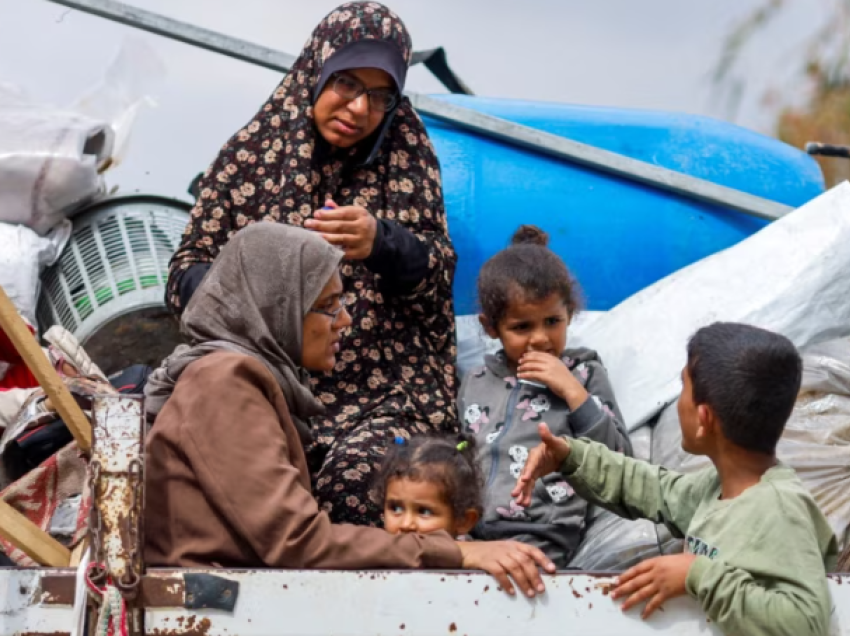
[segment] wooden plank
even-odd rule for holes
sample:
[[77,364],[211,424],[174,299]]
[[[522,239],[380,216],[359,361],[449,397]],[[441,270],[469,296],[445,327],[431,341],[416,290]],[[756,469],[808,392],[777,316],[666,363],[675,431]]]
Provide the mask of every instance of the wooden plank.
[[69,565],[72,567],[78,567],[85,553],[89,547],[89,539],[86,535],[71,552]]
[[36,340],[30,332],[3,288],[0,285],[0,326],[6,334],[35,377],[83,452],[90,452],[92,431],[90,422],[78,405],[57,373],[49,363]]
[[0,537],[11,543],[40,565],[55,567],[67,567],[70,562],[71,555],[69,550],[4,501],[0,500]]

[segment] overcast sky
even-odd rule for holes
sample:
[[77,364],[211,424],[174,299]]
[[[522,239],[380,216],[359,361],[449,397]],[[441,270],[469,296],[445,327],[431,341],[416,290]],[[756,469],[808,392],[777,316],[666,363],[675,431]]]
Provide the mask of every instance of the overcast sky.
[[[722,117],[730,116],[714,96],[709,75],[720,53],[723,36],[744,14],[763,3],[759,0],[388,0],[388,4],[406,21],[417,49],[445,46],[452,67],[478,95],[687,112]],[[140,111],[125,162],[108,178],[124,192],[142,191],[183,197],[190,178],[208,165],[224,141],[254,114],[281,78],[275,73],[61,7],[45,0],[0,0],[0,81],[20,86],[32,97],[61,105],[71,103],[103,77],[105,70],[129,36],[143,40],[162,61],[168,74],[153,94],[158,106]],[[297,55],[316,23],[339,2],[332,0],[135,0],[131,4]],[[772,115],[761,99],[768,88],[797,89],[789,80],[795,59],[789,53],[819,24],[826,0],[792,0],[782,19],[752,45],[741,71],[749,89],[736,123],[770,133]],[[419,92],[441,92],[441,87],[423,67],[413,70],[407,87]]]

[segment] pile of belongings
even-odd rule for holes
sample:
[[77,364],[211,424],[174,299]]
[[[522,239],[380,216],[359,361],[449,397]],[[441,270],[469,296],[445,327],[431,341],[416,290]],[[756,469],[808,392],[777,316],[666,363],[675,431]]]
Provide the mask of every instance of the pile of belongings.
[[59,258],[71,235],[71,217],[106,195],[105,172],[119,164],[127,150],[131,130],[140,105],[150,101],[149,93],[164,76],[165,69],[158,57],[143,40],[129,37],[107,69],[103,80],[69,105],[61,108],[29,98],[21,88],[0,81],[0,283],[17,308],[32,324],[36,323],[35,309],[39,291],[40,274]]
[[[91,503],[86,476],[87,463],[54,406],[25,366],[4,333],[0,329],[0,498],[71,550],[85,537]],[[84,412],[89,411],[94,395],[116,393],[116,389],[91,360],[73,336],[62,327],[54,326],[43,337],[49,345],[41,350]],[[36,565],[29,557],[6,541],[0,540],[3,553],[0,564],[26,566]]]

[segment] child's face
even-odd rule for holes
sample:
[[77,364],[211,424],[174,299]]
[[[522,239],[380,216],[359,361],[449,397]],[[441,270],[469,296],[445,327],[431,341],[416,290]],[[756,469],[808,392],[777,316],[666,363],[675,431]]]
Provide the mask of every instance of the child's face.
[[504,317],[494,329],[482,315],[481,320],[482,325],[489,336],[500,340],[510,363],[514,366],[524,353],[535,351],[559,356],[566,347],[567,331],[570,321],[570,315],[561,296],[556,292],[540,300],[534,300],[518,297],[511,300]]
[[384,508],[384,524],[387,531],[394,534],[405,532],[421,533],[425,534],[445,529],[453,537],[468,531],[468,529],[459,529],[455,521],[452,509],[445,500],[439,484],[426,481],[415,481],[403,478],[394,478],[388,483]]

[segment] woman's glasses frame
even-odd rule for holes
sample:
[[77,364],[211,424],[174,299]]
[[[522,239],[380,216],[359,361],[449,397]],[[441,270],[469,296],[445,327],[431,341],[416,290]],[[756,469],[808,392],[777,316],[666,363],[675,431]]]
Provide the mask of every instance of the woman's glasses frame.
[[343,310],[347,308],[348,302],[343,298],[340,302],[340,306],[333,310],[327,310],[315,308],[310,308],[307,313],[313,313],[331,317],[331,325],[334,325],[337,321],[339,315]]
[[347,100],[352,101],[366,93],[369,106],[374,110],[385,113],[390,112],[397,106],[399,98],[398,92],[390,88],[382,88],[368,89],[356,78],[348,74],[340,72],[332,75],[330,86],[334,93]]

